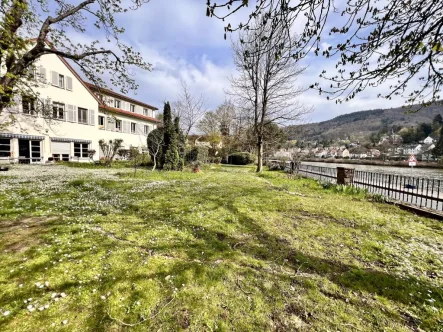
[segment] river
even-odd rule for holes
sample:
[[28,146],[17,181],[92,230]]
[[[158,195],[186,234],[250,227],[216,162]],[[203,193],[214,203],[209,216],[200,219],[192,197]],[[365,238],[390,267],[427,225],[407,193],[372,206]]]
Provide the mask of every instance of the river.
[[412,168],[414,169],[403,167],[396,167],[377,165],[364,165],[352,164],[312,162],[302,162],[302,164],[324,167],[336,168],[337,167],[353,168],[353,169],[371,172],[400,175],[436,179],[443,179],[443,169],[423,168]]

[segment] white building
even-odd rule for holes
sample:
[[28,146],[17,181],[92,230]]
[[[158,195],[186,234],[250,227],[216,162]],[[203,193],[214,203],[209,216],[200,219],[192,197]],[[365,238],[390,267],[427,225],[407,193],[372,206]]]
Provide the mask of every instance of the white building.
[[157,108],[106,89],[99,90],[92,85],[84,82],[66,60],[56,55],[43,55],[35,64],[37,78],[39,82],[38,86],[32,88],[33,94],[14,97],[16,105],[0,113],[0,124],[6,124],[12,115],[16,119],[11,124],[0,126],[0,162],[45,162],[49,160],[65,160],[88,161],[88,150],[95,150],[94,160],[100,158],[99,140],[123,139],[123,144],[127,149],[131,146],[140,147],[146,146],[146,136],[151,130],[155,129],[158,122],[155,118],[155,112]]
[[409,144],[411,145],[406,145],[402,146],[403,150],[403,154],[407,155],[408,154],[417,154],[421,152],[422,150],[422,145],[420,144]]
[[435,140],[431,137],[429,136],[423,140],[423,143],[426,144],[431,144],[435,142]]

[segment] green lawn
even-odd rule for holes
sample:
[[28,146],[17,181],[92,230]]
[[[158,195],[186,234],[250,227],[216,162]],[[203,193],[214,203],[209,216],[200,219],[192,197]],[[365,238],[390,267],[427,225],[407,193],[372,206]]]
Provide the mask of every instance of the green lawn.
[[213,167],[196,174],[190,172],[168,173],[139,170],[134,179],[131,169],[86,169],[61,166],[25,166],[0,175],[0,331],[117,331],[121,330],[142,331],[250,331],[281,330],[337,331],[443,331],[443,223],[416,216],[391,205],[372,202],[361,193],[352,195],[328,189],[311,180],[289,180],[284,174],[273,172],[256,175],[250,167]]

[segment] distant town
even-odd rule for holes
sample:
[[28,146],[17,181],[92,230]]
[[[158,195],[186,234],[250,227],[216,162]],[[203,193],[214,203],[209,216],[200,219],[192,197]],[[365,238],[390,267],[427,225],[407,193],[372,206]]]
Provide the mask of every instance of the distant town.
[[399,161],[406,160],[410,155],[414,155],[418,161],[438,161],[441,155],[440,151],[443,141],[441,138],[441,129],[443,126],[443,120],[441,115],[437,115],[434,119],[432,123],[421,123],[417,127],[401,128],[395,126],[389,129],[384,127],[380,132],[371,134],[370,136],[364,139],[354,141],[347,137],[341,140],[334,141],[304,140],[295,140],[289,141],[281,148],[274,153],[273,158],[278,159],[308,159],[312,158],[327,159],[367,159]]

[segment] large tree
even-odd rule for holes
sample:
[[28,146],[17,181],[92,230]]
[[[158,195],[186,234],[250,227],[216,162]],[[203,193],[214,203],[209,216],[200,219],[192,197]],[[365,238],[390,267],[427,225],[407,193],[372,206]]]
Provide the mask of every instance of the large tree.
[[[148,70],[152,67],[142,59],[141,54],[125,43],[120,39],[125,27],[118,26],[116,16],[136,9],[150,0],[133,0],[129,3],[118,0],[88,0],[72,3],[66,0],[59,0],[50,2],[38,0],[5,0],[0,2],[0,113],[7,107],[14,103],[14,95],[25,92],[30,93],[33,86],[40,84],[38,78],[27,75],[33,70],[34,63],[42,56],[48,54],[54,54],[70,60],[78,66],[87,79],[100,86],[106,85],[102,77],[106,72],[110,77],[110,82],[124,93],[138,87],[129,68],[133,66]],[[97,36],[95,41],[79,42],[86,33],[90,36]],[[102,45],[101,41],[107,42],[106,46]]]
[[277,21],[269,20],[266,15],[261,15],[255,25],[250,29],[241,32],[238,43],[233,43],[234,57],[234,63],[239,74],[231,80],[232,89],[231,93],[235,98],[239,106],[246,110],[253,127],[253,131],[256,141],[258,162],[257,167],[257,173],[262,171],[266,127],[270,122],[275,124],[293,122],[299,119],[309,111],[295,100],[305,89],[297,86],[295,81],[305,68],[299,66],[290,56],[293,51],[293,44],[299,39],[285,33],[286,26]]
[[[389,99],[395,95],[402,95],[409,104],[438,101],[443,78],[442,68],[443,58],[443,7],[440,1],[429,0],[415,1],[392,0],[388,1],[368,0],[352,0],[341,2],[326,0],[258,0],[253,2],[248,0],[229,0],[217,1],[207,0],[207,15],[227,22],[225,33],[240,30],[251,30],[264,15],[268,21],[279,22],[285,26],[288,36],[295,22],[302,28],[301,37],[296,43],[290,55],[297,61],[311,55],[322,55],[328,58],[335,57],[337,72],[332,74],[325,71],[320,75],[332,82],[326,91],[318,82],[311,86],[322,92],[332,93],[337,102],[352,99],[367,87],[390,83],[379,96]],[[251,4],[247,21],[234,26],[229,23],[229,17],[247,7]],[[343,35],[335,39],[333,45],[321,44],[330,41],[334,34]]]
[[186,138],[198,122],[204,115],[206,111],[205,106],[205,99],[203,95],[197,96],[192,93],[189,87],[186,82],[182,80],[181,83],[181,90],[178,97],[177,101],[173,103],[172,108],[175,115],[180,118],[181,128],[185,137]]

